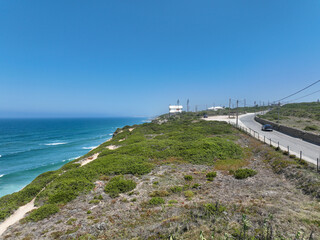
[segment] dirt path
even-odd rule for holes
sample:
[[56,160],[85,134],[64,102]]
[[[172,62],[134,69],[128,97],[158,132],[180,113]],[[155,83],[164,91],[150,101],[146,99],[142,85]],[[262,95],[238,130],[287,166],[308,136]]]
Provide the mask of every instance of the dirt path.
[[100,153],[97,153],[79,162],[81,165],[81,167],[97,159],[97,158],[99,154]]
[[26,213],[36,208],[34,205],[35,197],[33,200],[25,205],[20,207],[8,218],[3,222],[0,225],[0,236],[6,231],[8,227],[14,224],[19,221],[24,217]]

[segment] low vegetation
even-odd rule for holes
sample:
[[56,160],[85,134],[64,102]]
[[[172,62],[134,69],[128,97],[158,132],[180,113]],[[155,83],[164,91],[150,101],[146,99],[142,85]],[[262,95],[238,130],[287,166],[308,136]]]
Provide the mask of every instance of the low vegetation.
[[123,176],[116,176],[109,181],[105,187],[105,192],[109,194],[112,197],[116,197],[120,194],[118,193],[123,193],[128,192],[132,190],[136,187],[136,183],[134,181],[125,179]]
[[166,203],[165,202],[165,200],[161,197],[153,197],[149,200],[149,204],[152,205],[158,205]]
[[33,210],[25,219],[27,221],[32,221],[36,222],[46,218],[51,215],[59,212],[59,208],[57,205],[53,204],[47,204],[42,206],[37,209]]
[[[223,122],[209,122],[201,120],[193,112],[169,117],[163,117],[148,123],[118,129],[111,140],[106,142],[83,157],[67,164],[58,170],[41,175],[26,187],[29,201],[35,197],[38,208],[26,216],[22,222],[29,223],[11,227],[9,239],[31,239],[52,238],[75,239],[170,239],[264,239],[293,239],[300,228],[309,236],[314,230],[316,238],[320,234],[317,229],[320,210],[317,202],[310,197],[320,198],[320,185],[319,176],[304,162],[283,154],[279,149],[275,149],[252,138]],[[24,202],[16,200],[13,194],[0,199],[0,213],[9,214]],[[81,167],[79,161],[98,152],[99,158]],[[50,216],[50,220],[34,223]],[[106,148],[111,145],[116,146],[113,150]],[[236,180],[251,177],[250,180]],[[19,191],[17,196],[27,192]],[[311,196],[303,196],[302,191],[306,194]]]
[[208,181],[213,181],[214,179],[217,175],[217,173],[215,172],[210,172],[206,174],[206,177]]
[[282,125],[295,128],[302,130],[311,132],[316,133],[320,133],[320,102],[306,102],[304,103],[296,103],[286,104],[280,107],[278,106],[274,106],[271,111],[267,112],[265,115],[261,115],[260,117],[271,121],[276,122]]
[[252,177],[258,173],[254,170],[246,168],[242,169],[239,169],[233,172],[234,177],[237,179],[244,179],[250,177]]

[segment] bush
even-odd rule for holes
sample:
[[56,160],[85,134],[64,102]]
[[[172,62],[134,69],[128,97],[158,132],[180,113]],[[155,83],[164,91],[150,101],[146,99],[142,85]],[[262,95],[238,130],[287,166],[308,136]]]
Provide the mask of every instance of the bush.
[[90,204],[99,204],[100,202],[100,200],[96,199],[92,199],[94,200],[90,200],[89,203]]
[[174,193],[178,193],[182,191],[184,189],[180,186],[172,186],[171,188],[170,186],[170,191]]
[[191,187],[196,189],[200,187],[200,184],[196,183]]
[[214,204],[210,203],[206,204],[203,206],[205,210],[205,212],[209,215],[216,215],[221,213],[225,211],[226,211],[226,207],[222,205],[217,202]]
[[215,172],[210,172],[206,174],[206,177],[208,181],[213,181],[213,180],[217,175],[217,173]]
[[314,131],[320,129],[315,125],[309,125],[305,127],[304,130],[309,131]]
[[250,177],[251,177],[257,174],[258,173],[254,170],[245,168],[243,169],[239,169],[235,171],[234,172],[233,174],[236,179],[244,179]]
[[163,198],[159,197],[153,197],[149,200],[149,204],[152,205],[158,205],[166,203],[165,202],[165,200]]
[[192,181],[193,177],[190,175],[185,175],[184,178],[186,181]]
[[136,187],[136,183],[135,182],[131,180],[127,180],[122,177],[124,176],[117,176],[113,178],[109,181],[109,182],[105,187],[105,192],[110,194],[109,195],[112,197],[116,197],[120,194],[118,193],[123,193],[128,192],[132,190]]
[[168,191],[164,190],[158,190],[160,191],[156,190],[158,191],[154,191],[148,195],[151,197],[165,197],[169,195],[170,195]]
[[46,218],[58,212],[59,212],[59,208],[57,205],[53,204],[46,204],[37,209],[33,210],[25,219],[27,221],[32,221],[36,222]]
[[184,196],[189,200],[190,200],[194,197],[194,193],[190,190],[188,190],[184,192]]

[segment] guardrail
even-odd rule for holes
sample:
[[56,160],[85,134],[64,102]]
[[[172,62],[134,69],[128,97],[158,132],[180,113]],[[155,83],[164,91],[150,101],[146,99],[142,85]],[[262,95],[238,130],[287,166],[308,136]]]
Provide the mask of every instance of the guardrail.
[[[299,151],[298,155],[294,152],[293,151],[291,155],[290,153],[290,146],[285,147],[280,145],[282,144],[278,141],[277,142],[273,141],[272,140],[271,138],[267,138],[266,136],[259,134],[259,132],[247,127],[243,127],[234,123],[229,121],[228,123],[232,125],[245,133],[255,138],[264,143],[277,148],[280,150],[284,151],[288,156],[293,156],[298,158],[301,160],[303,160],[303,152],[301,151]],[[320,161],[318,157],[316,160],[316,170],[319,174],[320,172]]]

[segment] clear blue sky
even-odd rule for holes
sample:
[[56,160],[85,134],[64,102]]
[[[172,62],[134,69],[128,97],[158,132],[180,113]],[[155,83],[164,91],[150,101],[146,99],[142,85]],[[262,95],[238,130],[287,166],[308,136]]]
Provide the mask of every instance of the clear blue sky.
[[[220,0],[196,1],[183,0],[139,1],[126,0],[116,1],[47,1],[39,0],[11,1],[1,0],[0,8],[0,117],[18,116],[151,116],[166,112],[169,104],[175,103],[179,99],[184,105],[189,97],[191,105],[227,105],[229,97],[236,99],[247,99],[247,103],[276,100],[304,87],[320,78],[320,1],[271,0],[259,1]],[[302,100],[315,100],[318,96],[314,95]],[[314,86],[309,92],[319,90],[320,86]]]

